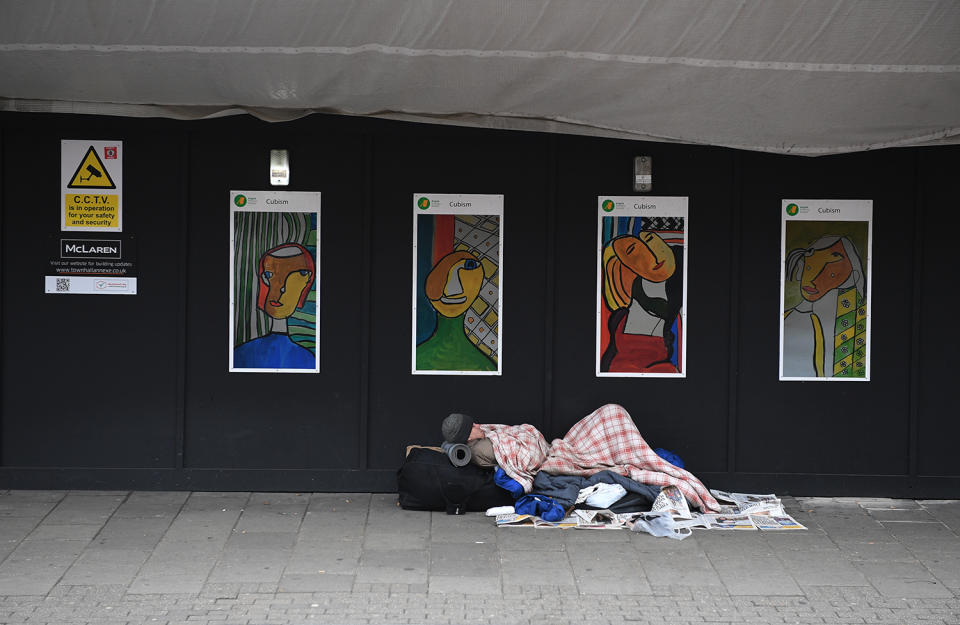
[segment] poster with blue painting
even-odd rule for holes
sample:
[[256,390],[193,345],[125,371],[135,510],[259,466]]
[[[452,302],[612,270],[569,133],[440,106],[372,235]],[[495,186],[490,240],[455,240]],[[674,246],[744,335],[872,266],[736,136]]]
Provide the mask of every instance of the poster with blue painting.
[[618,196],[600,196],[597,208],[598,219],[596,357],[596,376],[601,377],[685,377],[687,333],[686,308],[686,288],[687,248],[689,241],[688,199],[684,197]]
[[319,231],[320,192],[230,191],[230,289],[229,372],[319,373]]

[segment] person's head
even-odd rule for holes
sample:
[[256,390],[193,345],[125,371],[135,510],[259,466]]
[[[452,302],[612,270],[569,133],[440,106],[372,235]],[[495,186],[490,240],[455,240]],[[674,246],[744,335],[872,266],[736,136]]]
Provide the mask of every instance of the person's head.
[[476,299],[482,286],[484,277],[484,267],[474,254],[464,251],[457,251],[443,257],[426,277],[424,288],[427,297],[437,312],[445,317],[454,318],[464,313]]
[[441,428],[444,441],[452,443],[466,443],[478,428],[470,416],[460,413],[451,413],[443,420]]
[[305,303],[315,276],[315,265],[309,251],[301,245],[293,243],[286,243],[268,250],[261,256],[258,269],[259,283],[257,306],[272,318],[283,319],[288,317]]
[[799,248],[791,251],[787,258],[787,279],[800,280],[800,294],[807,301],[817,301],[833,289],[855,286],[858,292],[863,296],[864,278],[859,253],[850,238],[835,235],[821,237],[806,248]]

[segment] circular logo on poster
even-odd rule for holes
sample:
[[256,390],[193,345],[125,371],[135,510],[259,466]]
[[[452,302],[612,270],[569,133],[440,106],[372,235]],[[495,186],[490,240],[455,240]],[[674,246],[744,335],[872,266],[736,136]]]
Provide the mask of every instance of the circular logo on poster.
[[234,202],[237,207],[242,207],[247,204],[247,200],[246,196],[242,194],[237,194],[234,199]]
[[429,199],[425,197],[420,197],[417,202],[417,206],[422,210],[425,210],[429,208],[431,203]]
[[615,205],[613,201],[609,199],[605,199],[602,204],[602,209],[606,212],[610,212],[614,210]]
[[794,203],[789,203],[786,208],[786,213],[791,216],[796,216],[799,211],[798,205]]

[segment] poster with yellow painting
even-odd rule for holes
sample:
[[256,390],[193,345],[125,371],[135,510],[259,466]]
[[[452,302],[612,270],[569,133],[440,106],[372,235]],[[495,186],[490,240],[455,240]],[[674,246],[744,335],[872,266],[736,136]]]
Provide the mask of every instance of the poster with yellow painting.
[[503,225],[503,195],[414,194],[413,321],[412,374],[500,375],[501,371],[503,334],[502,311],[503,267],[501,249]]
[[872,222],[872,200],[783,200],[781,205],[782,235],[780,322],[780,381],[868,381],[870,372],[870,265]]

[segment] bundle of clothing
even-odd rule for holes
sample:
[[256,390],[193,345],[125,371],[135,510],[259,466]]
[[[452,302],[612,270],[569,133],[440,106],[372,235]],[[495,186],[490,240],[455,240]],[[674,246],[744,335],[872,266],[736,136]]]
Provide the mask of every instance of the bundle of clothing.
[[[578,493],[592,482],[557,482],[550,476],[576,476],[587,478],[605,472],[627,477],[640,485],[659,487],[675,485],[692,505],[706,511],[719,511],[720,506],[704,485],[692,473],[663,459],[646,443],[628,412],[618,404],[606,404],[577,422],[563,438],[554,440],[549,445],[538,430],[530,425],[474,424],[490,442],[497,465],[527,493],[548,494],[565,504],[575,488]],[[598,478],[591,483],[612,481]],[[631,485],[630,490],[636,493],[637,488]]]

